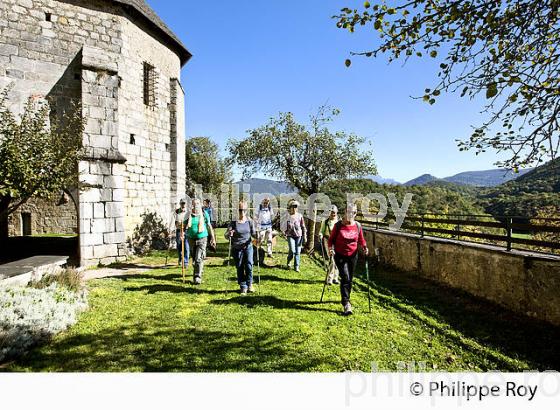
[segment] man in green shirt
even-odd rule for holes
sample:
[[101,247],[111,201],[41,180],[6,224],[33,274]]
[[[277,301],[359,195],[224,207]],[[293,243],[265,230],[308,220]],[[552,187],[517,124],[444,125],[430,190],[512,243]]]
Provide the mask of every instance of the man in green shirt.
[[[324,256],[328,257],[327,266],[328,270],[327,283],[328,285],[337,284],[339,283],[339,274],[338,270],[334,261],[334,256],[329,256],[327,243],[333,228],[339,220],[338,215],[338,211],[337,206],[333,205],[330,210],[329,218],[325,219],[322,223],[320,229],[319,238],[322,244]],[[328,252],[325,256],[324,252]]]

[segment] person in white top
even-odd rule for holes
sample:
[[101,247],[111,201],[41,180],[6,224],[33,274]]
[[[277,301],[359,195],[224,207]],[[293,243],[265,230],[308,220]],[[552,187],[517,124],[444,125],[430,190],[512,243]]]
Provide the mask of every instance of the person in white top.
[[[178,254],[178,265],[182,265],[181,256],[183,246],[182,243],[184,239],[184,230],[186,229],[189,217],[188,212],[186,208],[186,201],[181,198],[180,201],[180,207],[174,211],[174,215],[176,234],[176,243]],[[189,254],[189,246],[188,241],[185,241],[185,246],[183,258],[185,266],[188,266]]]
[[272,229],[273,211],[272,207],[270,203],[270,199],[266,197],[259,206],[257,214],[256,221],[258,236],[259,248],[263,243],[266,244],[267,252],[268,256],[272,258],[272,245],[273,233]]

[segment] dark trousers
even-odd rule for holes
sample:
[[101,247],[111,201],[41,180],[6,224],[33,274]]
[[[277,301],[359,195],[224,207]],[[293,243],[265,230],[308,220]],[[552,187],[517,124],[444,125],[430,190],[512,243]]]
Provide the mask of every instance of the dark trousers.
[[237,274],[238,282],[241,288],[248,288],[252,286],[253,280],[253,247],[250,243],[246,248],[240,249],[232,249],[233,254],[237,270]]
[[353,278],[357,263],[358,259],[358,252],[356,251],[353,255],[349,256],[345,256],[335,253],[334,260],[339,272],[340,280],[341,302],[343,306],[350,302],[350,298],[352,287]]

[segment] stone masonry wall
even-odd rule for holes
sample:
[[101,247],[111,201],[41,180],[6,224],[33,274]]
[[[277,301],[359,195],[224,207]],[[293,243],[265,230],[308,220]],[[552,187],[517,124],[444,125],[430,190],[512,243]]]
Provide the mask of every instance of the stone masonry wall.
[[[87,121],[84,139],[87,155],[80,165],[79,222],[81,262],[86,265],[112,262],[125,256],[125,241],[139,222],[141,213],[155,210],[166,220],[179,196],[184,195],[184,99],[180,82],[180,59],[173,51],[160,41],[145,21],[137,21],[115,2],[96,0],[0,0],[0,89],[11,83],[13,87],[10,97],[11,109],[18,113],[29,96],[38,95],[52,98],[54,112],[62,112],[72,99],[81,100],[84,117]],[[156,107],[146,107],[143,103],[143,65],[144,60],[154,65],[158,74]],[[131,136],[135,137],[135,144],[131,144]]]
[[[0,88],[13,83],[13,89],[10,95],[11,109],[19,113],[30,95],[50,96],[68,93],[61,88],[59,82],[69,77],[78,81],[74,91],[79,91],[80,72],[68,72],[76,66],[71,63],[76,59],[84,45],[87,45],[116,53],[120,53],[121,43],[120,24],[117,16],[118,8],[102,1],[73,1],[69,3],[51,0],[0,0]],[[47,21],[47,13],[50,13],[50,21]]]
[[82,96],[84,102],[83,115],[87,121],[84,137],[84,145],[86,149],[86,157],[80,163],[80,241],[81,259],[83,264],[101,263],[105,264],[125,259],[126,253],[124,223],[124,164],[126,160],[118,150],[119,143],[118,138],[119,78],[115,56],[98,49],[83,47]]
[[10,216],[9,229],[10,236],[20,236],[23,234],[22,229],[22,213],[29,213],[31,216],[31,231],[32,235],[54,234],[66,234],[71,235],[78,233],[78,222],[76,206],[70,197],[67,202],[63,204],[58,204],[59,199],[52,201],[39,201],[35,199],[30,200]]
[[[179,122],[178,113],[184,112],[184,102],[176,96],[183,93],[179,83],[180,73],[180,59],[174,52],[162,46],[160,42],[126,18],[122,18],[123,36],[122,63],[121,72],[127,73],[122,78],[120,91],[119,130],[121,151],[127,159],[125,167],[125,229],[128,236],[141,221],[141,214],[146,211],[157,212],[167,224],[179,196],[184,195],[184,160],[178,163],[178,155],[182,154],[184,159],[184,125]],[[145,106],[143,100],[143,65],[145,61],[155,67],[156,76],[155,97],[155,107]]]

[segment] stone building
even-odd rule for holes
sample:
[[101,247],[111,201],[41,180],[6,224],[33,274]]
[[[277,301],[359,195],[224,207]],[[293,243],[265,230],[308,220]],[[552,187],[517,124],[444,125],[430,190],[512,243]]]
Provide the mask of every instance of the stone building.
[[33,200],[12,217],[11,233],[18,235],[30,230],[34,233],[50,230],[79,234],[79,255],[82,265],[107,263],[122,259],[126,254],[126,242],[145,211],[156,212],[166,221],[177,201],[185,193],[184,141],[185,137],[184,92],[180,79],[181,67],[192,57],[184,45],[143,0],[0,0],[0,88],[12,84],[10,99],[11,109],[18,113],[31,95],[49,97],[53,102],[51,107],[55,112],[64,110],[72,100],[81,100],[83,117],[87,120],[84,136],[85,156],[79,165],[79,187],[68,190],[67,196],[70,200],[45,205]]

